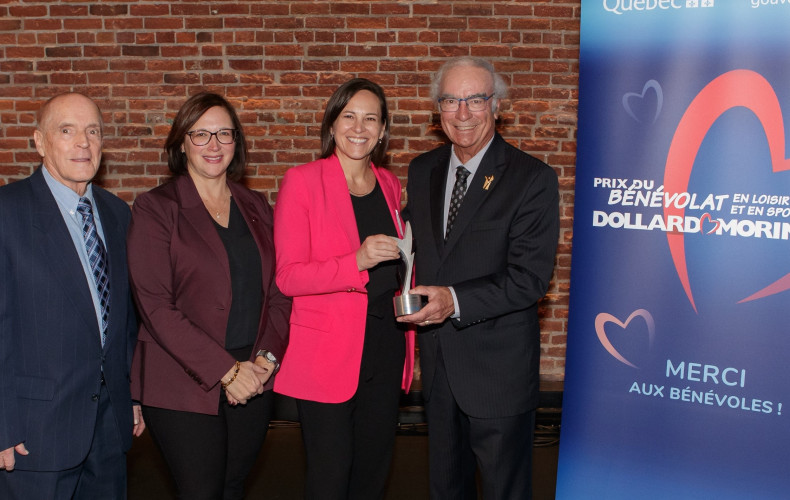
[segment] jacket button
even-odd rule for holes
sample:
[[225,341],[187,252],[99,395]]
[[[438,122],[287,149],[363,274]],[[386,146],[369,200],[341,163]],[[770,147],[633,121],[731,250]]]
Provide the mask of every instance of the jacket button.
[[99,400],[99,396],[98,394],[94,394],[91,396],[91,400],[95,402]]

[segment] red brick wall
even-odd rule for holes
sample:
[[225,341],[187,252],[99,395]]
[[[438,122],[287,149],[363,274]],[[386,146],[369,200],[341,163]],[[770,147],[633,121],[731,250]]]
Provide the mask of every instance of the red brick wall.
[[186,97],[204,88],[226,95],[239,111],[252,151],[247,183],[276,201],[279,179],[287,168],[314,159],[319,147],[318,131],[325,101],[338,84],[353,76],[369,77],[384,87],[393,116],[388,166],[405,181],[409,159],[444,142],[433,103],[428,99],[431,73],[449,56],[472,55],[491,59],[510,86],[510,98],[504,101],[498,130],[512,143],[552,165],[560,177],[562,226],[555,275],[542,309],[542,378],[561,381],[564,371],[575,168],[580,0],[514,1],[454,0],[382,1],[233,1],[50,2],[0,0],[0,185],[29,175],[39,161],[31,140],[37,108],[50,96],[74,89],[93,97],[101,106],[105,123],[104,161],[98,182],[128,201],[161,182],[167,173],[162,144],[175,113]]

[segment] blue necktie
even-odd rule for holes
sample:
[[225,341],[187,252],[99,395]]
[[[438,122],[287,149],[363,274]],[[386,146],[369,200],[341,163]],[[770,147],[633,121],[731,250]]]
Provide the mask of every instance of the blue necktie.
[[107,254],[103,243],[97,231],[93,215],[91,203],[88,198],[83,197],[78,202],[77,211],[81,214],[83,222],[83,236],[91,270],[98,292],[101,311],[101,341],[103,347],[105,343],[109,314],[110,293]]
[[454,220],[459,210],[467,188],[467,179],[470,173],[464,166],[457,166],[456,179],[452,192],[448,212],[445,237],[445,241],[448,239],[453,225]]

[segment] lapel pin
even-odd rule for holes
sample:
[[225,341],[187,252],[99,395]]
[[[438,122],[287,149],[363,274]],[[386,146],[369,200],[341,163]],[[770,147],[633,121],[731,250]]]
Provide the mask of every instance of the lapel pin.
[[483,185],[483,189],[486,190],[488,190],[489,189],[491,184],[494,179],[494,176],[492,175],[490,176],[485,176],[485,180]]

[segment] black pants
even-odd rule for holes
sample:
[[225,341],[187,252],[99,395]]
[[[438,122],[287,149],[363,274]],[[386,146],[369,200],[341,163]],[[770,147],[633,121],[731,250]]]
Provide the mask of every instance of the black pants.
[[477,500],[476,468],[479,472],[482,492],[484,500],[528,500],[532,498],[532,454],[535,417],[535,410],[521,414],[497,418],[477,418],[466,414],[459,408],[449,384],[440,348],[437,352],[436,367],[430,397],[426,404],[429,434],[429,459],[431,499]]
[[244,482],[257,458],[265,439],[272,414],[273,393],[268,391],[249,400],[246,405],[229,406],[223,396],[217,416],[143,406],[143,412],[147,427],[166,461],[176,485],[179,498],[187,500],[238,500],[244,497]]
[[403,332],[397,329],[392,315],[382,318],[369,315],[367,319],[366,334],[359,384],[356,393],[349,401],[335,404],[296,400],[299,413],[307,460],[306,498],[319,500],[375,500],[383,497],[389,472],[397,427],[399,402],[406,341]]

